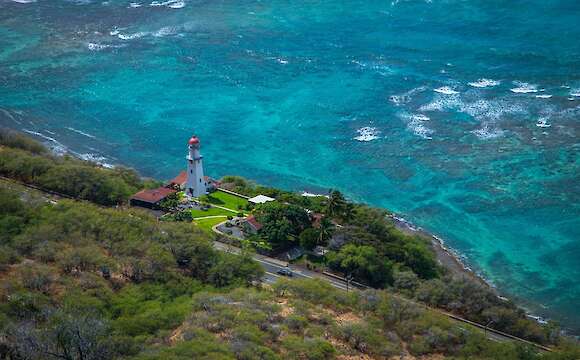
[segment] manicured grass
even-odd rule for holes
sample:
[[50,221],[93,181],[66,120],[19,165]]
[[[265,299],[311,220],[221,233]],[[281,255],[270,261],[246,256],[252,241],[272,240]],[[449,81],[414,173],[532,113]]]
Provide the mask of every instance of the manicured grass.
[[212,226],[213,228],[213,226],[222,222],[226,220],[227,218],[225,215],[224,217],[214,218],[195,220],[194,218],[194,223],[202,230],[208,233],[213,234]]
[[229,194],[225,192],[218,190],[206,196],[202,199],[212,204],[224,207],[238,212],[240,205],[244,209],[248,203],[248,200],[244,198]]
[[235,216],[236,214],[232,212],[223,209],[212,207],[211,207],[206,211],[195,209],[191,209],[192,216],[194,219],[199,217],[212,216],[220,215],[229,216]]

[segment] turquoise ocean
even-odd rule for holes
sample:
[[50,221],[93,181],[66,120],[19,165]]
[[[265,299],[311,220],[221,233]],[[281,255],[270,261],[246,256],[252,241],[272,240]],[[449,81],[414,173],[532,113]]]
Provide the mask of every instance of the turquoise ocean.
[[183,169],[187,140],[193,132],[200,135],[207,173],[214,177],[236,173],[261,183],[298,191],[323,192],[336,187],[352,199],[387,208],[442,238],[470,267],[534,314],[558,320],[569,329],[580,330],[580,183],[579,171],[580,89],[580,2],[573,0],[417,0],[371,1],[143,0],[126,1],[0,0],[0,125],[25,131],[48,143],[56,152],[68,151],[105,164],[125,164],[145,175],[167,180]]

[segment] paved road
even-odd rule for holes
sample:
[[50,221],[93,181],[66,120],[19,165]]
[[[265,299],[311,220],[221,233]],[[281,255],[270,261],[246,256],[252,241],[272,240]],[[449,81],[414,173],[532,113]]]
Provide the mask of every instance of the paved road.
[[[277,274],[277,271],[287,268],[291,269],[293,273],[293,278],[317,278],[328,282],[334,287],[344,291],[348,291],[346,282],[343,280],[305,269],[293,267],[287,263],[279,260],[260,255],[254,254],[252,257],[264,267],[265,274],[261,281],[267,284],[273,284],[281,277],[287,277],[282,275]],[[489,340],[500,342],[513,341],[522,342],[533,346],[542,351],[552,351],[548,348],[492,329],[486,329],[480,324],[475,323],[452,314],[435,308],[431,308],[421,303],[416,303],[419,305],[446,316],[451,320],[457,322],[459,328],[467,331],[463,324],[469,324],[483,331]],[[216,241],[214,241],[214,247],[219,250],[232,253],[239,254],[241,250],[239,248]],[[392,294],[392,296],[399,297],[404,300],[412,301],[401,297],[396,294]],[[354,289],[351,285],[348,289]]]
[[[346,282],[318,273],[301,268],[294,267],[285,262],[275,259],[267,257],[262,255],[254,254],[253,259],[261,264],[266,272],[264,277],[262,279],[264,283],[271,284],[275,283],[280,277],[287,278],[286,276],[280,275],[276,272],[283,269],[290,269],[293,274],[292,278],[319,278],[328,282],[333,286],[346,292],[347,288]],[[219,250],[231,253],[238,254],[240,253],[240,249],[236,247],[216,241],[214,241],[214,247]]]

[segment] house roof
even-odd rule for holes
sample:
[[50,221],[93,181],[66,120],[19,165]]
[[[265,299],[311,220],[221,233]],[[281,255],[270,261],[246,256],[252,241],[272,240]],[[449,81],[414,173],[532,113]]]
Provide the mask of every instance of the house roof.
[[261,194],[247,200],[250,202],[256,204],[267,203],[265,202],[275,201],[275,199],[264,195],[262,195]]
[[262,224],[258,222],[254,216],[249,216],[246,218],[246,222],[252,226],[256,231],[259,231],[263,226]]
[[163,187],[155,189],[148,189],[142,190],[132,196],[131,199],[149,203],[157,203],[165,198],[171,194],[176,193],[176,190],[170,189]]
[[195,145],[200,143],[198,142],[200,142],[198,137],[194,135],[193,135],[188,142],[190,146],[191,145]]
[[[168,182],[169,185],[182,185],[186,183],[187,179],[187,172],[185,171],[181,171],[175,178]],[[208,183],[216,183],[218,182],[208,176],[204,176],[204,180]]]
[[187,175],[186,171],[181,171],[176,177],[169,182],[169,184],[181,185],[185,183],[187,179]]

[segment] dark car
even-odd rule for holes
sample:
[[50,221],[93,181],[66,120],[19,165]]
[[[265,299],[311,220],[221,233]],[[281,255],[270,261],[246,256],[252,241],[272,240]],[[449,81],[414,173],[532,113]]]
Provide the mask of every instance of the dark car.
[[285,276],[292,277],[293,275],[293,273],[290,269],[284,268],[277,270],[277,274]]

